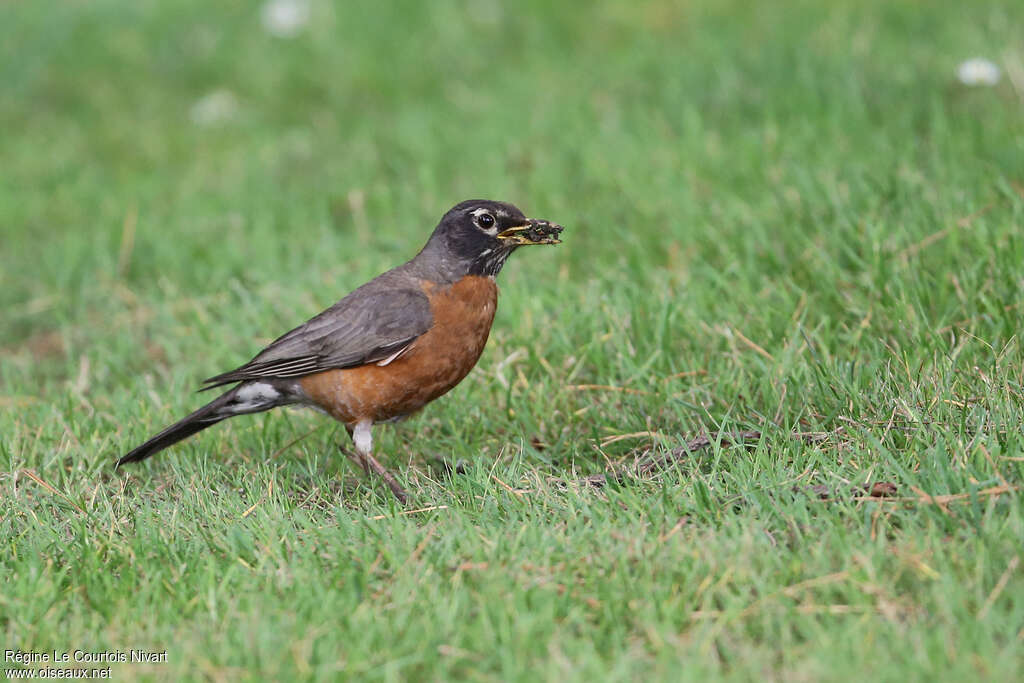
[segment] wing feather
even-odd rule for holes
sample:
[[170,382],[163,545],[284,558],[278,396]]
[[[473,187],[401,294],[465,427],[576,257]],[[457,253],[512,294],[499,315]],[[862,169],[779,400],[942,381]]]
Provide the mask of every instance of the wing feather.
[[205,389],[246,380],[298,377],[330,369],[351,367],[378,362],[399,354],[430,328],[433,320],[428,299],[422,290],[407,282],[398,287],[385,274],[359,288],[327,310],[277,339],[250,361],[236,369],[204,380]]

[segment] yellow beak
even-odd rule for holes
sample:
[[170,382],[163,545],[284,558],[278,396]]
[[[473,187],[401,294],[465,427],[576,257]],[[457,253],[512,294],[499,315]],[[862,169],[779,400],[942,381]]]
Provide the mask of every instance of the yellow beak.
[[529,219],[526,224],[506,229],[497,235],[497,239],[519,245],[552,244],[562,243],[557,235],[563,231],[562,226],[543,220]]

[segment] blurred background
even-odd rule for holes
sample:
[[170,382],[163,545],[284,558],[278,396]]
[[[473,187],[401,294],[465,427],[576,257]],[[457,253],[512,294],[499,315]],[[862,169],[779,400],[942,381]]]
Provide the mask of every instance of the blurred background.
[[[852,330],[920,240],[985,208],[979,228],[920,251],[918,306],[938,326],[974,313],[983,301],[946,311],[956,286],[940,273],[952,258],[983,259],[971,246],[985,244],[1017,214],[1024,170],[1022,7],[1011,2],[530,2],[510,4],[489,0],[384,3],[299,0],[212,2],[7,2],[0,6],[0,306],[6,383],[75,376],[83,350],[103,346],[136,370],[191,357],[225,334],[206,318],[226,316],[245,349],[219,352],[198,375],[238,364],[270,332],[298,323],[371,275],[413,255],[446,208],[470,196],[504,199],[568,227],[563,248],[512,260],[504,283],[535,294],[502,305],[505,321],[565,309],[556,300],[593,300],[619,287],[673,298],[694,317],[679,321],[679,331],[726,319],[748,319],[764,338],[781,334],[789,312],[773,322],[764,307],[789,308],[804,297],[818,325]],[[991,299],[1008,301],[1020,293],[1017,280],[994,282]],[[116,341],[119,335],[148,339],[149,352]],[[897,322],[874,319],[867,324],[885,334]],[[984,60],[961,73],[964,60]],[[592,320],[578,332],[589,339]]]
[[[846,670],[868,678],[914,680],[1012,679],[1021,669],[1020,481],[1024,480],[1024,358],[1018,340],[1024,295],[1024,3],[1019,0],[691,1],[583,2],[242,0],[0,0],[0,539],[0,634],[24,650],[170,648],[168,665],[114,669],[130,678],[312,678],[533,680],[836,679]],[[135,469],[113,473],[114,458],[198,404],[198,381],[241,364],[263,345],[382,271],[413,256],[449,206],[475,196],[505,200],[566,227],[561,246],[517,252],[501,274],[502,299],[483,359],[455,391],[403,425],[375,431],[376,449],[428,508],[401,515],[337,452],[345,431],[311,411],[282,411],[230,421]],[[671,470],[590,493],[559,481],[626,467],[647,455],[673,457]],[[743,429],[764,434],[745,446],[689,449],[694,436]],[[901,497],[880,502],[855,499],[871,481],[888,483]],[[450,477],[438,461],[470,463],[464,474]]]

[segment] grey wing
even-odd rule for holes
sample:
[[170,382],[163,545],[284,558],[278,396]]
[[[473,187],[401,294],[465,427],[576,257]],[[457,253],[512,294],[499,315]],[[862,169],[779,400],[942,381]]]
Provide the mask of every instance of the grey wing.
[[400,352],[429,329],[433,321],[428,298],[422,291],[415,289],[390,289],[375,292],[357,290],[327,310],[277,339],[250,361],[237,369],[205,380],[205,389],[236,382],[256,379],[297,377],[329,369],[350,367],[383,361]]

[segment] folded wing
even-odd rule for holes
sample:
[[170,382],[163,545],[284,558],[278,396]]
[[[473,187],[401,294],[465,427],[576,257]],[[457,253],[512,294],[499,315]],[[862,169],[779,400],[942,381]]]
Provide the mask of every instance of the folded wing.
[[277,339],[250,361],[241,367],[205,380],[204,389],[247,380],[298,377],[330,369],[352,367],[386,360],[400,352],[429,329],[433,321],[428,299],[422,290],[408,286],[395,288],[382,277],[356,290],[327,310]]

